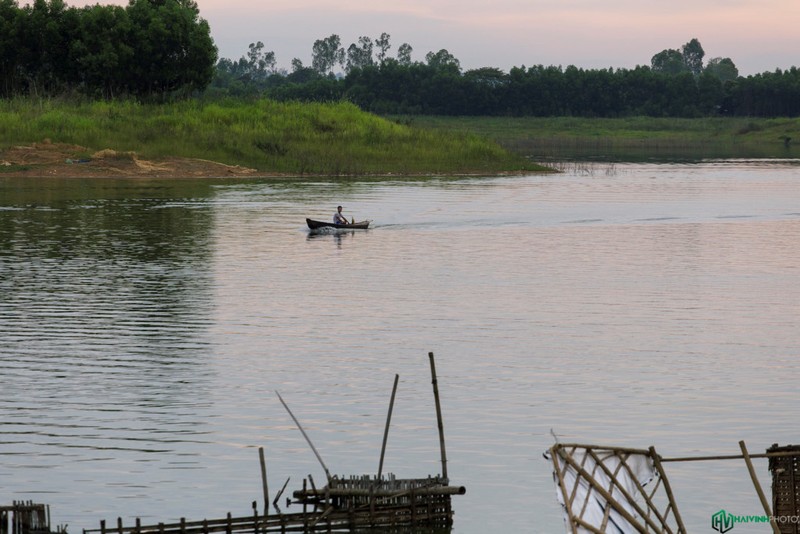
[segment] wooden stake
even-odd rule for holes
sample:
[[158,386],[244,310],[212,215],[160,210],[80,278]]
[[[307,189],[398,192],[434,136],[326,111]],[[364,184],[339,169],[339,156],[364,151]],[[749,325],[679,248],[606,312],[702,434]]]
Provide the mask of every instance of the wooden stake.
[[431,370],[433,391],[434,395],[440,444],[442,471],[442,477],[446,485],[449,480],[447,472],[447,462],[444,435],[443,424],[439,396],[438,385],[435,367],[434,356],[433,352],[429,352],[429,358]]
[[266,470],[266,465],[265,460],[264,451],[263,447],[259,447],[259,456],[261,472],[262,482],[263,495],[264,499],[264,516],[267,517],[268,515],[269,502],[268,485]]
[[397,388],[399,379],[399,375],[397,373],[395,376],[393,388],[386,422],[381,452],[378,472],[376,482],[379,483],[381,478],[384,459],[390,425]]
[[739,443],[746,464],[751,478],[765,513],[770,519],[770,524],[774,533],[775,534],[780,534],[780,530],[772,514],[769,503],[767,501],[757,477],[751,459],[749,455],[744,441],[742,439]]

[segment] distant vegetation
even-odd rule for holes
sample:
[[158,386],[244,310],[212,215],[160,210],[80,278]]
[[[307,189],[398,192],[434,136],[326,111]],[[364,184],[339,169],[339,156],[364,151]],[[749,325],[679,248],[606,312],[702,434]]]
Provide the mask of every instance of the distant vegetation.
[[492,173],[544,169],[503,149],[495,143],[475,134],[417,129],[363,112],[352,104],[280,103],[271,100],[202,102],[195,100],[156,104],[139,104],[129,101],[74,104],[66,102],[34,102],[29,99],[0,101],[0,140],[14,139],[14,143],[41,141],[46,138],[53,142],[75,144],[95,150],[108,148],[123,151],[134,149],[140,157],[156,159],[173,156],[206,159],[229,164],[250,167],[269,173],[342,175],[391,174],[403,175]]
[[[206,92],[208,97],[262,95],[281,100],[326,101],[344,99],[355,103],[365,110],[381,114],[474,116],[683,117],[793,117],[800,116],[800,71],[796,67],[742,78],[731,58],[712,58],[705,62],[703,49],[698,39],[692,39],[680,49],[668,49],[653,55],[649,66],[638,66],[633,69],[607,69],[589,70],[571,66],[548,66],[514,67],[507,73],[491,67],[462,71],[459,61],[446,50],[427,53],[424,62],[412,61],[410,44],[402,44],[395,59],[389,56],[389,36],[384,33],[374,42],[364,36],[345,50],[336,34],[314,43],[312,67],[306,67],[297,59],[292,61],[292,73],[276,70],[274,53],[265,51],[262,42],[251,44],[247,56],[235,61],[222,58],[218,63],[215,77]],[[336,64],[344,68],[344,76],[334,76],[333,69]]]
[[437,130],[469,132],[492,139],[510,150],[525,154],[536,154],[540,161],[571,159],[599,158],[624,161],[724,158],[794,158],[794,141],[800,140],[800,118],[738,118],[720,117],[698,118],[664,118],[642,117],[611,118],[551,117],[475,117],[415,116],[411,121],[418,127]]

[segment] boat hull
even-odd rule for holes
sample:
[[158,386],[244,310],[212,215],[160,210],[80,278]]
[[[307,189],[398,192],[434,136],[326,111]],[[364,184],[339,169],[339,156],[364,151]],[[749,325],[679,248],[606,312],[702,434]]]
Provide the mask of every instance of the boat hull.
[[354,229],[368,229],[370,221],[364,221],[351,224],[338,224],[318,221],[307,218],[306,221],[309,228],[313,230],[324,228],[343,229],[347,230]]

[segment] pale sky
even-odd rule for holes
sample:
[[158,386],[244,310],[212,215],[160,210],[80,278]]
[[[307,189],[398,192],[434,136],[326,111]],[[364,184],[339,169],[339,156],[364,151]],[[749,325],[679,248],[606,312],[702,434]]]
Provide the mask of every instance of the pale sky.
[[[208,21],[220,56],[235,60],[245,55],[249,44],[262,40],[267,51],[275,51],[278,67],[289,69],[293,57],[310,67],[313,42],[335,33],[340,36],[345,49],[363,35],[375,39],[384,31],[391,36],[389,55],[394,57],[401,43],[408,43],[413,47],[412,60],[423,61],[427,53],[445,48],[460,61],[462,68],[497,67],[507,72],[512,66],[555,65],[589,68],[632,68],[638,65],[649,65],[652,55],[670,47],[676,49],[696,37],[705,49],[705,59],[730,56],[743,76],[800,65],[800,0],[404,0],[392,2],[376,0],[197,0],[201,16]],[[99,2],[95,0],[66,0],[66,4],[78,7]],[[127,0],[107,0],[98,3],[127,5]]]

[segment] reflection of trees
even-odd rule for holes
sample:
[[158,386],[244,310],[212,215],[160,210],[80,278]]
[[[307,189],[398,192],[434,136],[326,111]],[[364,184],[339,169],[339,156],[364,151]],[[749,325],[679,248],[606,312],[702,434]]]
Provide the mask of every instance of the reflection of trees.
[[3,185],[4,211],[0,211],[0,327],[7,341],[0,352],[17,364],[22,381],[52,382],[54,373],[68,379],[60,386],[85,393],[114,391],[114,399],[142,405],[167,404],[191,390],[200,395],[198,367],[210,349],[204,333],[209,323],[211,277],[209,267],[212,214],[203,200],[209,195],[209,184],[192,182],[118,182],[98,180],[48,184],[12,189]]

